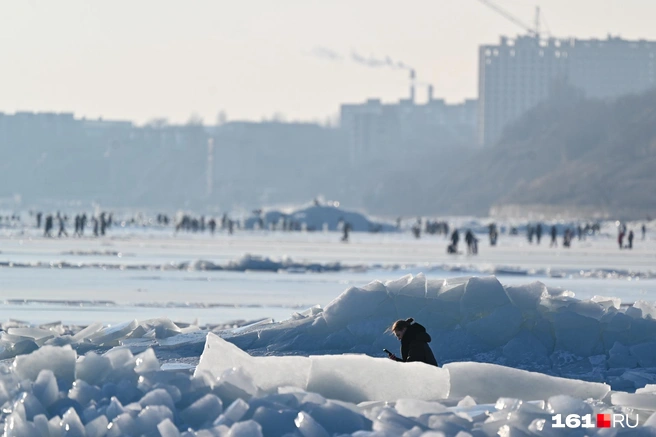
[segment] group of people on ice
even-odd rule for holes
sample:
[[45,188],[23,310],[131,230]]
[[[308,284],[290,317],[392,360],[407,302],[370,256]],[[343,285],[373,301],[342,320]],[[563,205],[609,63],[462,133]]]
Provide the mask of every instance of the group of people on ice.
[[[634,233],[632,229],[627,233],[627,227],[625,223],[620,223],[618,227],[618,241],[619,249],[633,249]],[[642,224],[641,228],[642,236],[642,240],[645,240],[646,234],[646,225]],[[627,244],[624,244],[625,235],[627,240]]]
[[[478,255],[478,240],[474,234],[470,229],[467,229],[464,240],[467,246],[467,255]],[[447,248],[447,253],[452,254],[458,254],[458,246],[460,239],[460,235],[458,229],[454,229],[450,237],[451,243]]]
[[[40,230],[43,220],[44,233],[44,237],[53,237],[54,221],[57,220],[58,226],[58,230],[57,237],[69,237],[66,227],[69,218],[67,215],[57,212],[55,216],[49,214],[44,217],[42,212],[36,212],[36,227]],[[91,220],[93,224],[93,235],[96,237],[105,235],[106,231],[112,224],[113,218],[111,213],[101,212],[98,217],[92,215]],[[83,237],[88,219],[86,213],[75,215],[74,222],[75,229],[73,235],[79,237]]]

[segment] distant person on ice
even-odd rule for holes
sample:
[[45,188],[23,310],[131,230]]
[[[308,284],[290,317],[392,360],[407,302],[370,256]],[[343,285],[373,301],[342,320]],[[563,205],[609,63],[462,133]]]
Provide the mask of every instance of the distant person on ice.
[[349,240],[349,235],[351,228],[351,227],[350,223],[346,222],[343,225],[343,235],[341,241],[344,242],[348,242]]
[[497,228],[495,223],[492,223],[488,225],[488,232],[490,243],[491,246],[495,246],[497,242],[498,234]]
[[415,238],[419,239],[421,235],[421,219],[417,219],[419,220],[412,226],[412,232],[415,237]]
[[569,228],[567,228],[564,233],[563,240],[563,247],[567,248],[570,247],[573,234],[573,231]]
[[65,228],[65,218],[61,216],[58,213],[58,217],[59,227],[58,237],[62,237],[62,235],[68,237],[68,235]]
[[389,358],[395,361],[404,362],[423,362],[430,365],[437,366],[437,362],[431,349],[428,343],[431,342],[431,337],[426,331],[425,327],[419,324],[415,323],[413,317],[405,320],[397,320],[389,329],[397,338],[401,343],[401,358],[396,357],[393,353],[389,353]]
[[459,233],[457,229],[454,229],[454,230],[451,236],[451,240],[454,250],[457,252],[459,240],[460,238]]
[[52,237],[51,230],[52,232],[53,226],[53,217],[50,213],[47,217],[46,215],[45,222],[44,237]]
[[467,253],[470,254],[474,254],[477,252],[474,248],[474,242],[475,238],[473,234],[469,228],[466,232],[465,237],[465,241],[467,245]]
[[554,224],[551,228],[551,240],[550,247],[554,247],[553,246],[557,247],[557,229],[555,225]]

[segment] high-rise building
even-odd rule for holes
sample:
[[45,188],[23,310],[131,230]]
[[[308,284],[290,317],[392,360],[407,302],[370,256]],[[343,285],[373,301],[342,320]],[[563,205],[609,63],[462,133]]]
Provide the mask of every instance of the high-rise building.
[[432,87],[429,87],[427,103],[415,104],[413,92],[410,99],[402,99],[397,103],[384,103],[379,99],[370,99],[361,104],[342,104],[340,111],[340,127],[346,136],[349,149],[349,160],[352,165],[356,165],[364,159],[392,160],[408,153],[420,153],[437,150],[441,147],[462,144],[474,146],[476,139],[476,113],[478,106],[475,100],[466,100],[462,103],[448,104],[442,99],[434,99],[432,95]]
[[484,45],[479,48],[479,85],[478,136],[480,145],[489,145],[497,141],[506,126],[540,102],[546,99],[559,84],[564,83],[577,88],[588,98],[611,98],[631,93],[639,93],[656,86],[656,74],[654,70],[656,42],[646,41],[629,41],[612,37],[602,40],[554,39],[543,40],[534,36],[521,36],[515,39],[502,37],[499,45]]

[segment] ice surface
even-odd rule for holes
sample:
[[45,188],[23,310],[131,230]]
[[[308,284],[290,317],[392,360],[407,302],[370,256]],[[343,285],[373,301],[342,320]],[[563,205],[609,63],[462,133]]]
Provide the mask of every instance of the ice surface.
[[523,321],[523,317],[521,311],[516,307],[509,305],[505,305],[496,308],[488,314],[470,322],[465,324],[465,329],[485,343],[494,347],[502,346],[514,338],[518,333]]
[[[136,420],[138,426],[141,432],[145,434],[150,432],[156,428],[159,423],[167,420],[171,421],[174,420],[173,412],[167,407],[163,405],[159,405],[151,406],[153,405],[144,407],[138,414]],[[190,422],[189,425],[193,425]]]
[[420,298],[425,298],[427,293],[427,287],[428,289],[426,278],[424,274],[420,273],[413,277],[411,276],[407,284],[400,289],[397,294]]
[[556,340],[556,348],[565,351],[571,352],[576,355],[583,357],[589,356],[601,351],[600,339],[601,327],[598,320],[588,317],[576,312],[572,312],[565,310],[553,314],[553,327]]
[[[613,298],[599,297],[584,302],[538,283],[503,288],[494,278],[430,280],[419,274],[348,290],[323,310],[315,309],[283,322],[255,324],[240,330],[219,331],[225,339],[192,325],[183,327],[163,318],[104,327],[96,323],[85,330],[66,331],[57,323],[35,327],[13,322],[4,333],[5,351],[39,349],[17,357],[9,368],[0,365],[0,402],[3,406],[2,426],[12,435],[150,436],[303,435],[432,435],[568,435],[550,427],[552,414],[639,411],[643,420],[656,410],[655,383],[656,324],[653,305],[643,302],[626,309]],[[398,349],[398,341],[384,331],[396,318],[415,317],[433,337],[431,345],[443,368],[416,363],[398,363],[381,357],[381,347]],[[205,335],[207,339],[197,370],[191,376],[187,363],[168,363],[163,371],[156,354],[196,349]],[[604,381],[637,393],[611,392],[608,384],[561,378],[553,375],[578,376],[593,381]],[[38,345],[44,339],[71,343],[67,346]],[[547,373],[537,373],[499,365],[470,361],[489,361]]]
[[335,329],[344,326],[355,319],[364,319],[373,314],[379,311],[378,306],[389,298],[387,290],[383,284],[377,283],[370,289],[363,289],[352,287],[348,289],[332,302],[326,306],[321,316],[329,327]]
[[311,361],[304,357],[252,357],[234,345],[224,340],[215,334],[208,333],[204,351],[195,372],[207,371],[218,377],[226,370],[235,367],[241,368],[254,382],[261,390],[268,391],[284,385],[305,388],[306,387],[310,372]]
[[101,329],[88,337],[91,342],[98,345],[110,344],[112,342],[125,337],[136,328],[138,323],[135,319],[131,321],[118,324]]
[[76,365],[76,378],[86,381],[88,383],[98,385],[103,382],[112,369],[112,363],[108,357],[104,356],[100,356],[93,352],[89,352],[85,356],[80,358]]
[[84,405],[88,404],[92,401],[98,401],[102,396],[101,389],[96,386],[88,384],[83,380],[77,380],[73,383],[73,387],[69,390],[68,397],[77,401],[79,404]]
[[308,414],[304,412],[299,412],[297,418],[295,419],[295,423],[299,431],[303,437],[329,437],[328,432],[320,425]]
[[157,359],[153,350],[150,348],[135,357],[135,364],[134,371],[139,374],[144,373],[156,371],[160,369],[159,362]]
[[656,341],[652,342],[647,342],[635,345],[630,348],[630,354],[637,359],[641,367],[649,368],[650,367],[656,367]]
[[177,428],[174,424],[170,419],[165,419],[157,425],[157,429],[161,436],[162,437],[179,437],[180,434]]
[[100,416],[85,424],[85,430],[87,437],[103,437],[107,431],[107,427],[109,423],[106,416]]
[[260,424],[256,422],[251,420],[236,423],[232,426],[227,434],[227,437],[262,437],[262,432]]
[[416,399],[398,399],[395,404],[395,408],[399,414],[409,417],[419,417],[425,414],[439,414],[449,412],[448,408],[438,402],[428,402]]
[[550,397],[560,394],[567,394],[584,399],[590,398],[601,399],[610,391],[609,385],[562,378],[492,364],[482,363],[463,362],[461,363],[449,363],[444,366],[450,375],[451,387],[450,397],[458,399],[468,396],[473,397],[477,403],[488,403],[493,402],[502,397],[514,398],[528,400],[545,400]]
[[56,378],[52,370],[45,368],[40,371],[32,387],[33,393],[44,407],[47,408],[57,400],[59,393],[59,391]]
[[447,372],[441,369],[421,363],[400,363],[384,358],[373,358],[363,355],[335,355],[331,356],[310,356],[312,365],[307,386],[307,390],[321,394],[326,397],[354,403],[382,400],[392,401],[397,399],[410,397],[421,400],[435,400],[447,397],[449,392],[449,381]]
[[99,331],[103,326],[101,322],[96,322],[89,325],[72,336],[74,341],[82,341]]
[[[296,357],[252,357],[214,334],[210,333],[207,338],[206,347],[196,371],[201,372],[208,371],[215,375],[219,375],[226,370],[235,367],[243,368],[261,390],[270,391],[281,386],[292,386],[322,394],[327,397],[355,403],[378,400],[393,400],[411,396],[417,399],[430,400],[445,398],[449,392],[448,375],[446,371],[421,363],[410,363],[402,364],[386,359],[378,359],[362,355],[347,355]],[[393,379],[389,380],[389,375],[396,375]]]
[[593,413],[593,409],[591,405],[582,400],[569,395],[557,395],[549,398],[548,403],[554,413],[569,414],[575,414],[584,415]]
[[[466,277],[430,281],[420,274],[386,282],[374,281],[363,287],[351,287],[327,305],[324,311],[309,315],[302,319],[274,323],[235,333],[225,339],[256,354],[294,353],[306,355],[347,352],[381,356],[383,347],[398,352],[398,341],[385,331],[395,319],[411,317],[426,327],[433,340],[430,345],[439,363],[455,361],[479,361],[512,365],[553,375],[609,382],[618,387],[634,386],[634,382],[607,370],[656,367],[653,359],[656,341],[656,320],[651,318],[652,307],[645,303],[636,303],[637,307],[620,307],[615,299],[599,296],[587,301],[577,300],[569,291],[550,289],[540,282],[504,287],[493,277],[474,278]],[[610,354],[615,343],[628,347],[624,352]]]
[[249,404],[242,399],[237,399],[233,401],[223,414],[218,417],[213,423],[214,425],[231,424],[240,421],[244,416],[249,409]]
[[191,405],[182,411],[181,417],[186,423],[195,428],[199,428],[208,422],[210,423],[222,413],[222,400],[213,394],[207,394],[196,401]]
[[85,428],[76,412],[74,408],[71,408],[62,416],[61,425],[60,425],[66,436],[75,437],[85,437],[86,433]]
[[174,402],[170,394],[166,390],[161,388],[157,388],[147,393],[143,397],[139,402],[142,408],[149,406],[165,406],[171,410],[175,410]]
[[615,405],[638,409],[643,410],[656,411],[656,393],[628,393],[618,392],[611,394],[611,402]]
[[504,306],[511,303],[503,287],[495,277],[472,277],[466,282],[461,300],[461,314],[465,320],[469,320],[478,316],[478,315],[488,313],[496,308]]
[[52,371],[58,382],[61,387],[66,387],[71,385],[74,379],[75,371],[76,352],[67,346],[63,347],[44,346],[30,354],[16,357],[12,366],[17,375],[21,378],[35,380],[42,369],[48,369]]
[[23,337],[29,338],[36,341],[43,340],[45,343],[45,339],[55,337],[53,336],[59,334],[50,330],[43,329],[30,327],[31,328],[8,328],[7,333],[14,336]]
[[505,288],[506,293],[514,306],[523,311],[530,312],[535,312],[541,299],[548,297],[547,287],[542,283],[537,281],[526,285],[518,286],[509,286]]
[[[633,395],[614,393],[608,398],[608,385],[562,379],[483,363],[448,363],[442,370],[422,363],[399,363],[385,359],[351,355],[311,356],[311,357],[251,357],[210,333],[204,363],[212,350],[235,355],[224,362],[240,367],[225,369],[214,379],[206,371],[198,368],[194,377],[185,370],[163,370],[150,350],[136,357],[122,348],[101,356],[91,352],[78,360],[71,348],[45,349],[49,357],[73,353],[73,373],[79,376],[94,362],[99,363],[106,378],[91,382],[78,378],[69,390],[59,393],[54,371],[61,367],[61,359],[48,362],[36,352],[15,361],[28,364],[20,390],[16,389],[16,365],[0,373],[0,385],[14,400],[5,404],[6,436],[281,436],[367,435],[371,431],[383,436],[445,435],[529,435],[529,429],[541,420],[545,423],[556,412],[590,413],[620,411],[621,408],[639,408],[640,411],[653,411],[656,406],[653,386]],[[311,362],[306,387],[277,387],[277,381],[268,381],[268,393],[247,387],[254,385],[246,371],[241,370],[241,362],[251,360],[266,370],[269,361],[275,358],[290,358],[294,360],[276,363],[278,379],[282,373],[282,363],[296,365],[296,359]],[[131,392],[134,399],[123,405],[111,392]],[[122,374],[131,368],[134,377],[111,383],[111,375]],[[138,377],[135,368],[141,357],[150,369]],[[231,399],[237,392],[226,392],[224,386],[241,387],[242,397]],[[358,405],[346,401],[370,400]],[[548,402],[526,403],[539,398]],[[385,399],[391,402],[371,402],[374,399]]]

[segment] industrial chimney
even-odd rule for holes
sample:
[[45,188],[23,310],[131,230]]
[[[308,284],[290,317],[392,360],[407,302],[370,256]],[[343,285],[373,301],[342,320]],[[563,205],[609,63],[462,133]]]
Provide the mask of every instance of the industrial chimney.
[[433,98],[433,85],[428,85],[427,91],[428,93],[428,101],[429,103],[432,102]]

